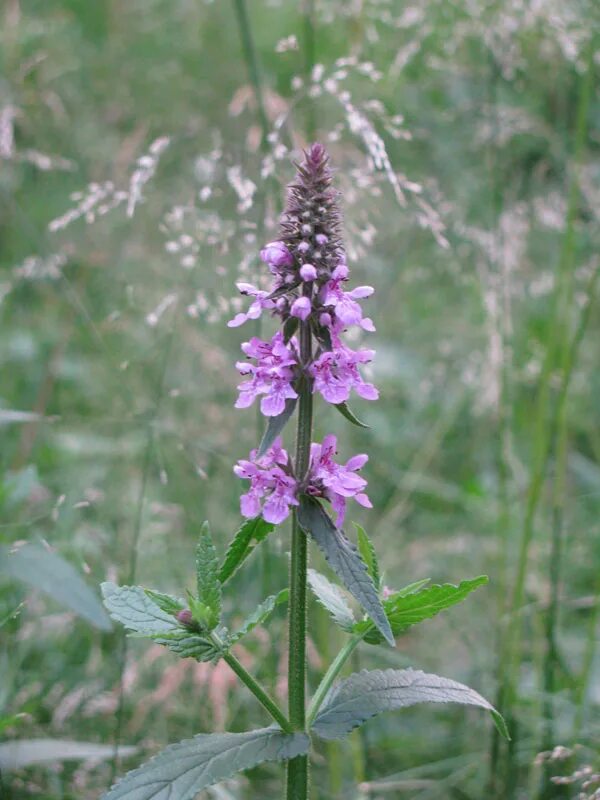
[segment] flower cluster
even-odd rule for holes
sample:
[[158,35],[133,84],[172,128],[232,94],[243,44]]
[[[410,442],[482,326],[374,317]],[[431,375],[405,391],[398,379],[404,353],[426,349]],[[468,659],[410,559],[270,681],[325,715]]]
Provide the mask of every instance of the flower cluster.
[[291,505],[298,505],[296,481],[292,475],[289,456],[282,446],[280,437],[261,459],[256,459],[256,451],[251,451],[250,460],[240,460],[234,468],[235,474],[239,477],[250,481],[250,490],[241,497],[241,514],[248,518],[253,518],[261,514],[266,521],[275,524],[281,523],[288,517]]
[[357,473],[368,460],[368,456],[364,454],[357,455],[348,460],[345,465],[339,464],[334,460],[338,441],[334,435],[327,435],[321,444],[312,443],[309,471],[301,485],[294,477],[288,453],[283,449],[280,436],[276,439],[273,445],[262,458],[257,458],[254,450],[250,455],[250,460],[240,460],[234,468],[235,475],[250,481],[250,490],[241,497],[241,511],[243,516],[253,518],[261,514],[266,521],[276,524],[283,522],[289,515],[291,506],[298,506],[298,495],[303,493],[315,497],[327,499],[336,513],[336,526],[341,526],[344,521],[347,499],[353,498],[362,506],[370,508],[372,504],[364,491],[368,482]]
[[[233,328],[259,318],[265,310],[278,319],[283,327],[269,342],[254,338],[242,345],[242,350],[251,361],[237,362],[237,370],[248,379],[239,385],[238,409],[249,407],[259,395],[261,411],[266,417],[276,417],[286,411],[286,402],[297,399],[300,380],[307,381],[313,393],[320,393],[326,402],[336,405],[345,404],[353,390],[366,401],[378,399],[377,387],[363,379],[359,368],[373,360],[375,353],[369,349],[352,350],[342,341],[344,332],[353,325],[368,331],[375,331],[373,321],[364,315],[359,301],[370,297],[374,290],[369,285],[346,290],[349,272],[340,233],[341,217],[326,153],[321,145],[313,144],[297,168],[296,180],[289,186],[286,208],[281,221],[281,238],[266,245],[259,254],[272,276],[271,290],[265,291],[246,283],[238,283],[238,290],[252,300],[247,311],[236,315],[228,324]],[[366,481],[356,473],[367,460],[366,456],[354,456],[344,467],[333,460],[336,444],[335,436],[326,436],[321,445],[313,444],[308,476],[298,486],[290,460],[279,442],[262,458],[237,463],[236,474],[251,481],[251,489],[242,499],[242,512],[246,517],[261,514],[269,521],[281,522],[302,493],[328,499],[337,515],[337,524],[342,525],[347,497],[354,497],[362,506],[371,506],[364,492]],[[300,325],[309,330],[316,347],[307,363],[302,363],[297,342],[292,333]]]
[[298,396],[292,385],[297,358],[295,352],[295,342],[288,344],[284,343],[283,334],[279,330],[268,343],[256,337],[242,344],[242,350],[248,358],[256,360],[256,365],[246,362],[237,362],[236,367],[241,374],[251,378],[238,386],[240,394],[236,403],[236,408],[247,408],[253,403],[256,397],[262,395],[261,404],[261,413],[268,417],[276,416],[282,413],[287,399],[294,399]]

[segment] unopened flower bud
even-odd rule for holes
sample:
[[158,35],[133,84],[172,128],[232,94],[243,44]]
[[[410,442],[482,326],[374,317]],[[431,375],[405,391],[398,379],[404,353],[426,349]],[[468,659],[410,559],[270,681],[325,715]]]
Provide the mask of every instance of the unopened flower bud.
[[300,275],[304,281],[312,281],[316,280],[317,276],[317,271],[314,265],[308,263],[303,265],[300,269]]
[[322,326],[327,328],[331,327],[332,323],[332,319],[331,315],[327,312],[324,312],[320,314],[319,321]]
[[321,233],[316,235],[316,240],[317,244],[321,245],[325,245],[329,241],[328,237],[324,234]]
[[191,612],[190,609],[183,609],[177,613],[176,618],[179,623],[187,627],[195,627],[195,621]]
[[280,241],[275,241],[267,244],[260,252],[260,256],[262,260],[272,266],[279,267],[288,266],[292,266],[294,258],[284,243]]
[[311,302],[309,298],[304,296],[295,300],[292,304],[290,311],[291,315],[300,319],[303,321],[310,315],[312,308]]

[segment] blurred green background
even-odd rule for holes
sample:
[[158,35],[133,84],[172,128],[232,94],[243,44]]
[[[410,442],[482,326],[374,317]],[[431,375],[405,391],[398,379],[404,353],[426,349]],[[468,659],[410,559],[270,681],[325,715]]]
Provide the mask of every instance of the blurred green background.
[[[352,667],[411,665],[466,682],[500,704],[514,733],[510,747],[497,741],[484,715],[455,707],[419,707],[373,720],[347,742],[320,748],[313,772],[314,798],[592,798],[600,785],[587,775],[562,785],[551,778],[599,767],[600,453],[598,267],[600,188],[599,16],[595,3],[371,0],[311,2],[198,0],[4,0],[0,8],[0,570],[0,793],[8,798],[98,798],[112,779],[164,745],[198,732],[264,725],[264,714],[245,689],[237,687],[226,667],[195,664],[91,624],[84,594],[73,612],[63,600],[81,579],[94,593],[103,579],[140,583],[178,594],[193,583],[191,562],[200,522],[209,519],[222,553],[238,525],[240,484],[231,471],[261,435],[255,413],[234,411],[239,342],[254,331],[229,330],[225,324],[238,309],[235,280],[262,280],[258,249],[274,236],[293,160],[314,134],[330,151],[343,203],[352,280],[377,287],[368,309],[377,326],[373,378],[382,392],[378,404],[355,402],[355,411],[372,427],[360,431],[320,404],[316,437],[333,430],[343,438],[342,455],[365,451],[373,511],[352,510],[373,537],[392,588],[423,578],[454,582],[486,572],[491,583],[463,605],[400,638],[396,651],[361,648]],[[287,582],[288,531],[283,527],[237,577],[226,610],[232,620]],[[237,654],[275,692],[285,695],[284,609]],[[279,797],[280,769],[267,764],[206,794],[214,798]],[[343,641],[315,604],[309,628],[311,687]],[[68,562],[29,561],[17,571],[11,558],[24,540]],[[138,751],[115,759],[116,743]],[[80,743],[70,759],[66,741]]]

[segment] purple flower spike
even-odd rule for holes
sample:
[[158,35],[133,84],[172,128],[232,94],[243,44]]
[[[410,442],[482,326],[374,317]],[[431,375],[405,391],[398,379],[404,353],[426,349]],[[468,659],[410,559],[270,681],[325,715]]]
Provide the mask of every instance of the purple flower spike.
[[240,293],[256,298],[246,313],[240,313],[227,323],[229,327],[238,327],[248,320],[254,320],[260,317],[264,309],[273,309],[275,305],[274,301],[267,299],[269,292],[260,290],[251,284],[238,282],[237,287]]
[[279,330],[269,343],[254,337],[248,342],[242,343],[242,349],[246,356],[257,361],[256,365],[246,362],[239,362],[235,365],[240,373],[251,378],[237,386],[240,393],[235,408],[248,408],[258,396],[261,396],[261,413],[268,417],[277,416],[283,412],[286,400],[295,398],[298,396],[292,385],[295,374],[294,369],[297,364],[294,341],[286,345],[283,339],[283,333]]
[[320,393],[327,402],[334,404],[339,404],[348,400],[352,389],[363,399],[374,400],[378,399],[379,393],[374,385],[363,380],[359,372],[358,365],[370,362],[376,353],[372,350],[362,350],[354,351],[340,344],[331,351],[324,352],[310,367],[309,372],[314,379],[313,390]]
[[250,481],[250,490],[240,498],[241,514],[247,518],[253,518],[261,514],[266,521],[275,524],[281,524],[289,515],[291,506],[298,506],[296,481],[289,473],[289,458],[287,452],[282,448],[280,436],[261,459],[254,461],[256,450],[250,454],[250,461],[240,460],[234,468],[234,473],[239,477]]
[[323,497],[329,500],[336,514],[336,527],[341,527],[344,522],[347,498],[353,498],[361,505],[368,508],[372,507],[370,500],[364,492],[367,481],[355,473],[368,461],[368,456],[364,454],[357,455],[352,458],[343,466],[334,461],[337,445],[337,438],[331,434],[324,438],[322,444],[313,443],[311,447],[311,457],[307,490],[307,494]]
[[291,316],[296,317],[304,321],[310,315],[312,308],[311,302],[309,298],[304,296],[295,300],[292,304],[290,311]]
[[267,244],[260,252],[260,258],[266,263],[273,267],[288,267],[293,265],[294,261],[293,257],[283,241],[275,241]]

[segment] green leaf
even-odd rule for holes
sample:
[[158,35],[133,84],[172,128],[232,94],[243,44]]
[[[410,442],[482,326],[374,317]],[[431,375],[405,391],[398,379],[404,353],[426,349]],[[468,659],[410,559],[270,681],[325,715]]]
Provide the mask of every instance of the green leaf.
[[223,563],[220,568],[218,575],[219,581],[223,584],[230,579],[244,561],[251,553],[256,545],[262,541],[274,530],[275,526],[271,523],[266,522],[261,516],[245,521],[235,535],[226,553]]
[[221,613],[221,586],[218,577],[219,566],[217,554],[211,537],[209,525],[206,521],[202,526],[196,552],[197,590],[198,595],[197,601],[191,609],[200,624],[210,631],[218,624]]
[[144,591],[149,598],[163,611],[167,614],[174,616],[186,607],[185,603],[181,600],[170,595],[153,590],[144,588]]
[[383,636],[391,646],[395,645],[391,629],[376,589],[364,563],[357,549],[347,538],[343,531],[338,529],[318,501],[308,496],[301,496],[298,511],[298,522],[305,532],[312,536],[324,554],[330,566],[350,592],[369,615]]
[[313,569],[308,569],[308,582],[319,603],[328,611],[337,625],[346,631],[352,631],[355,621],[354,615],[346,600],[338,586],[329,581],[325,576]]
[[163,610],[158,605],[148,594],[146,590],[139,586],[118,586],[109,582],[101,583],[101,589],[105,605],[111,617],[129,630],[144,636],[152,637],[156,634],[170,633],[180,628],[174,617]]
[[425,579],[422,579],[409,584],[393,593],[395,597],[396,596],[401,596],[403,597],[407,595],[412,594],[425,586],[430,582],[429,578]]
[[139,586],[117,586],[111,583],[103,583],[101,587],[105,605],[113,619],[121,623],[136,637],[151,638],[157,643],[167,647],[179,657],[190,657],[200,661],[210,661],[219,657],[220,652],[217,646],[210,639],[179,624],[174,616],[164,611],[151,596],[152,592]]
[[290,398],[285,401],[284,411],[277,416],[268,418],[267,425],[265,432],[258,447],[257,458],[261,458],[270,448],[275,440],[281,433],[287,423],[293,414],[297,403],[297,398]]
[[231,646],[236,643],[244,636],[258,626],[265,622],[277,605],[287,602],[289,594],[289,590],[285,588],[276,595],[270,596],[254,610],[245,621],[240,629],[231,635],[227,641],[227,645]]
[[[434,585],[406,593],[411,586],[389,596],[383,603],[384,608],[395,637],[408,628],[426,619],[432,618],[445,609],[457,604],[466,598],[472,591],[488,582],[487,576],[480,576],[474,579],[463,581],[457,586],[452,584]],[[384,640],[376,629],[372,628],[364,637],[364,641],[370,644],[379,644]],[[359,633],[368,629],[369,621],[362,621],[355,626],[355,632]]]
[[101,630],[110,630],[111,624],[96,594],[84,581],[77,570],[67,561],[56,553],[34,543],[28,543],[13,551],[4,546],[0,546],[0,576],[19,580],[45,593],[55,601],[77,614]]
[[364,530],[360,525],[354,523],[357,533],[357,537],[358,549],[361,556],[366,565],[369,572],[377,589],[379,589],[381,584],[380,574],[377,556],[373,544]]
[[211,639],[204,637],[200,634],[184,628],[179,628],[169,633],[161,634],[156,634],[151,637],[156,643],[165,646],[175,654],[182,658],[193,658],[200,662],[216,661],[221,657],[222,651]]
[[130,772],[104,795],[103,800],[192,800],[203,789],[225,779],[237,772],[264,762],[290,759],[308,752],[310,739],[303,733],[286,734],[275,726],[242,733],[230,733],[207,735],[201,734],[168,747],[138,769]]
[[368,429],[370,426],[360,420],[351,410],[345,402],[343,402],[338,404],[334,404],[334,407],[349,421],[353,424],[361,428]]
[[296,317],[289,316],[285,322],[283,326],[283,337],[286,344],[290,341],[298,329],[300,320]]
[[501,716],[488,701],[472,689],[453,680],[411,669],[399,670],[361,671],[332,687],[314,722],[312,730],[320,737],[326,739],[336,739],[345,737],[354,729],[375,715],[425,702],[444,703],[456,703],[481,707],[490,711],[501,734],[509,739],[505,724]]

